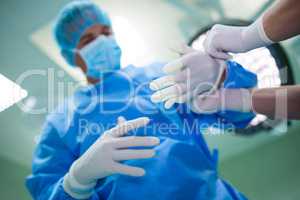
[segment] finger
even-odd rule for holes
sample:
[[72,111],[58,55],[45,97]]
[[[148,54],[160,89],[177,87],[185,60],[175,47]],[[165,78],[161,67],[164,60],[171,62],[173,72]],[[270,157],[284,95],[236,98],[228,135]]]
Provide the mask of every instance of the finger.
[[151,100],[154,102],[163,102],[169,99],[174,98],[186,92],[186,88],[185,84],[181,83],[180,84],[176,84],[172,86],[166,88],[156,92],[151,96]]
[[[200,51],[195,51],[195,52],[188,54],[182,57],[181,60],[185,67],[185,68],[178,72],[174,75],[174,78],[176,82],[187,82],[192,80],[190,79],[200,79],[201,81],[201,77],[205,76],[205,74],[203,74],[203,69],[201,65],[203,60],[207,60],[208,59],[206,54],[204,52]],[[210,57],[211,61],[213,61],[212,57],[211,59]]]
[[126,120],[123,116],[119,116],[117,120],[118,125],[122,124],[122,123],[126,122]]
[[175,76],[164,76],[155,80],[150,83],[150,89],[155,91],[158,90],[168,87],[172,85],[176,84],[174,77]]
[[214,58],[218,59],[227,60],[232,59],[232,57],[228,52],[224,52],[222,49],[218,49],[215,47],[213,45],[210,41],[209,43],[209,39],[206,39],[203,44],[205,52]]
[[228,53],[222,52],[215,52],[213,55],[214,58],[225,60],[228,60],[232,58]]
[[120,137],[126,134],[130,131],[142,127],[146,126],[150,121],[150,119],[146,117],[143,117],[128,121],[127,121],[121,124],[120,124],[113,128],[109,130],[109,134],[114,137]]
[[226,60],[231,59],[231,57],[228,53],[221,51],[214,49],[216,48],[212,48],[207,52],[213,57],[219,59]]
[[184,43],[183,43],[179,49],[180,54],[183,55],[191,53],[196,51],[196,50]]
[[180,71],[184,68],[185,68],[184,64],[183,63],[181,58],[180,58],[165,65],[163,68],[164,73],[168,74],[172,74]]
[[189,92],[177,97],[174,101],[176,102],[174,103],[182,104],[187,102],[191,100],[192,98],[193,100],[193,97],[197,95],[192,91],[190,92]]
[[183,42],[178,43],[172,44],[172,46],[173,47],[169,48],[172,52],[174,52],[180,55],[184,55],[192,52],[195,51],[194,49],[190,47],[185,43]]
[[115,151],[113,155],[113,159],[116,161],[120,161],[136,159],[144,159],[151,158],[155,155],[155,151],[151,149],[152,150],[131,150],[127,149],[125,150],[119,150]]
[[160,91],[155,93],[151,96],[151,101],[154,103],[158,103],[166,101],[172,98],[174,98],[178,95],[174,94],[167,96],[162,96],[161,92]]
[[189,100],[189,96],[191,96],[191,95],[187,93],[185,94],[184,94],[180,96],[175,99],[175,102],[181,104],[187,102],[188,98]]
[[165,109],[170,109],[176,102],[176,98],[172,98],[168,100],[167,100],[164,105]]
[[170,99],[165,102],[165,108],[168,109],[169,109],[176,103],[180,104],[185,103],[188,101],[189,93],[185,93],[185,94],[178,96],[175,98]]
[[158,138],[156,137],[149,137],[143,136],[145,137],[139,136],[128,136],[130,137],[126,137],[116,138],[113,142],[113,144],[112,144],[114,148],[121,148],[138,147],[150,147],[157,146],[159,143],[160,142]]
[[121,164],[116,162],[113,166],[113,171],[115,171],[117,173],[125,175],[138,177],[146,175],[145,174],[145,170],[141,168],[137,167],[127,166],[129,165]]

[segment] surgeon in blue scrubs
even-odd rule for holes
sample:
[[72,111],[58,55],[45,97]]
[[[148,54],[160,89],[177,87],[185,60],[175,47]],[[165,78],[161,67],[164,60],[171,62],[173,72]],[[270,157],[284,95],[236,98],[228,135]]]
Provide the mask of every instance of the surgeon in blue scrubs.
[[[60,12],[55,26],[54,33],[62,54],[68,63],[72,66],[78,66],[84,71],[90,84],[89,86],[78,90],[52,113],[48,115],[43,128],[42,136],[33,156],[32,173],[26,180],[26,185],[33,198],[43,200],[72,199],[112,200],[169,199],[189,200],[198,199],[246,199],[240,192],[218,176],[218,154],[216,149],[211,153],[203,137],[203,133],[210,127],[222,129],[238,127],[242,128],[247,126],[254,116],[253,113],[231,111],[215,112],[200,114],[194,111],[188,103],[176,104],[167,109],[160,103],[154,103],[150,100],[153,93],[149,86],[152,81],[165,75],[162,70],[163,64],[157,63],[144,67],[136,67],[131,65],[121,69],[120,64],[121,50],[114,39],[110,21],[106,13],[89,1],[73,1]],[[228,61],[223,63],[224,70],[220,76],[208,76],[212,77],[221,77],[218,88],[254,88],[257,82],[256,76],[235,62]],[[210,68],[221,68],[221,64],[202,52],[198,52]]]

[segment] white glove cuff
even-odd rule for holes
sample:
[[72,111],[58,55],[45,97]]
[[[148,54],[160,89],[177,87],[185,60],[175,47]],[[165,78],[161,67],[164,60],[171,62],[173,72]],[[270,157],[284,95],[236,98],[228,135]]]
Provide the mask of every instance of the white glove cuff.
[[264,28],[263,23],[263,16],[259,18],[255,23],[257,23],[257,27],[259,35],[261,39],[266,45],[266,46],[271,44],[275,42],[271,40],[267,35]]
[[258,19],[252,24],[246,28],[242,31],[242,43],[243,41],[244,52],[261,47],[270,45],[270,44],[274,43],[266,34],[263,25],[263,17],[261,17]]
[[251,91],[247,89],[241,89],[242,97],[241,96],[242,100],[242,112],[251,112],[252,108],[252,98]]
[[96,182],[95,182],[88,184],[83,185],[76,180],[73,174],[73,171],[71,166],[70,172],[65,175],[63,183],[63,187],[66,193],[67,193],[72,197],[76,199],[87,199],[92,195],[94,187],[96,186]]
[[228,89],[224,88],[220,90],[223,97],[224,102],[222,102],[222,109],[229,110],[237,111],[242,112],[250,112],[252,109],[252,98],[251,91],[247,89],[239,88],[241,89]]

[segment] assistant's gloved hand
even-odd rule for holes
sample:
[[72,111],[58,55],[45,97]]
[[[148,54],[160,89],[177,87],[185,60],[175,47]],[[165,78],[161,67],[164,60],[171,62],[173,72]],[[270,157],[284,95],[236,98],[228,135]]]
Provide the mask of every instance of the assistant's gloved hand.
[[245,52],[261,47],[269,45],[273,43],[268,37],[265,32],[263,27],[262,18],[261,18],[249,26],[227,26],[218,24],[213,26],[211,30],[208,33],[206,38],[204,42],[204,48],[207,53],[216,58],[226,60],[232,57],[227,53],[241,53]]
[[229,110],[231,111],[246,112],[250,112],[252,109],[252,103],[251,90],[245,89],[226,89],[222,88],[211,94],[207,95],[205,94],[199,95],[193,99],[191,104],[190,105],[192,110],[197,113],[200,114],[210,114],[215,113],[221,111]]
[[151,99],[154,103],[165,102],[165,106],[168,110],[174,103],[184,103],[192,99],[192,97],[202,93],[216,89],[220,83],[221,78],[225,68],[226,63],[224,61],[216,60],[212,58],[203,51],[190,51],[182,56],[182,57],[174,61],[169,63],[163,67],[163,71],[165,72],[166,76],[159,78],[155,80],[150,83],[150,88],[156,92],[151,96]]
[[153,157],[156,152],[152,149],[127,149],[133,147],[151,147],[159,144],[159,139],[155,137],[145,137],[131,136],[123,137],[130,131],[145,126],[149,123],[149,118],[142,117],[131,121],[127,121],[123,118],[119,118],[117,126],[103,133],[103,135],[77,160],[73,163],[68,174],[64,177],[64,189],[71,197],[79,199],[85,199],[91,196],[93,189],[96,184],[97,180],[115,174],[120,174],[132,176],[143,176],[145,173],[144,169],[119,163],[121,161],[135,159],[144,159]]

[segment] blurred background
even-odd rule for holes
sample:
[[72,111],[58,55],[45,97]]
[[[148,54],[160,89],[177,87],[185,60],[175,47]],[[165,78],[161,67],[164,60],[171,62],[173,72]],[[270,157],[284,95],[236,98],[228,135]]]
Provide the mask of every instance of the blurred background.
[[[2,0],[0,11],[0,45],[0,81],[8,79],[15,82],[28,70],[33,70],[36,75],[29,78],[24,77],[21,86],[23,100],[17,105],[4,109],[0,113],[0,178],[1,199],[31,199],[24,185],[25,177],[30,173],[32,154],[40,133],[46,114],[29,114],[29,111],[40,109],[47,106],[54,108],[64,97],[56,95],[62,90],[61,82],[73,84],[83,79],[80,71],[69,68],[60,56],[52,35],[52,25],[57,14],[62,6],[69,2],[68,0],[29,0],[25,1],[13,0]],[[203,28],[224,20],[234,24],[238,20],[251,22],[273,2],[268,0],[245,1],[231,0],[93,0],[103,7],[111,15],[116,36],[123,50],[122,62],[125,67],[128,63],[140,66],[156,61],[167,61],[176,57],[175,50],[181,42],[192,43],[202,34]],[[257,122],[253,124],[252,128],[236,135],[212,135],[206,136],[211,148],[219,147],[220,151],[220,165],[219,172],[222,177],[234,185],[250,199],[260,200],[271,199],[300,199],[300,155],[300,123],[295,121],[285,122],[269,121],[263,126]],[[267,56],[275,56],[276,66],[284,67],[278,71],[281,84],[291,84],[300,83],[300,38],[294,38],[281,43],[281,52]],[[1,99],[7,89],[1,81]],[[49,84],[48,74],[53,74],[53,84]],[[65,91],[65,96],[71,95]],[[277,62],[277,56],[281,57]]]

